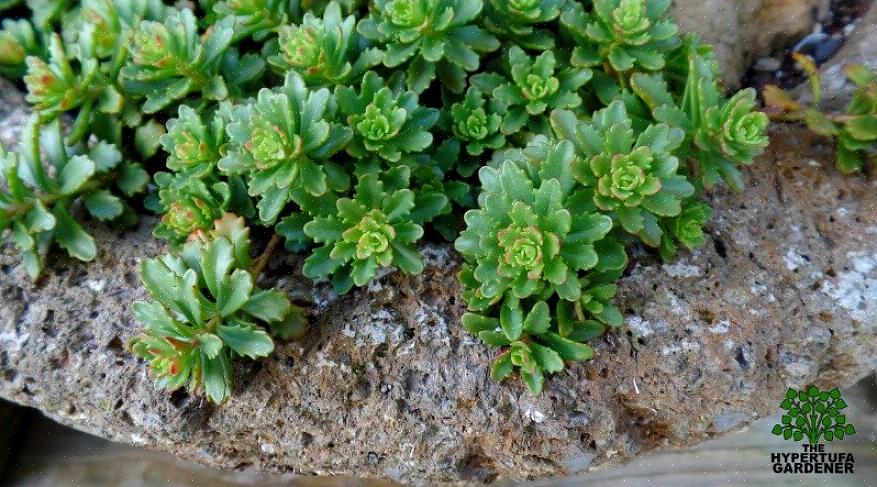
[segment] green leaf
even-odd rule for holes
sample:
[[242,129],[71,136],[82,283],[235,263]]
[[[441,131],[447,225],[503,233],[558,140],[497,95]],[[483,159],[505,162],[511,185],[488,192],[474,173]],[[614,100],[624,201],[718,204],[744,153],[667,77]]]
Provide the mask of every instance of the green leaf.
[[[52,230],[56,224],[56,218],[47,210],[42,201],[37,199],[34,203],[34,206],[30,209],[26,215],[25,220],[27,228],[31,233],[38,233]],[[2,231],[2,227],[0,227],[0,231]]]
[[140,164],[124,164],[120,170],[118,177],[115,182],[117,186],[125,196],[132,196],[145,190],[146,186],[150,180],[149,175]]
[[154,119],[150,119],[147,123],[138,127],[135,132],[135,136],[134,140],[136,149],[142,158],[148,159],[156,154],[161,144],[160,139],[165,132],[165,126]]
[[58,180],[62,194],[69,195],[73,194],[80,190],[95,173],[96,168],[94,162],[86,156],[79,155],[70,158],[58,174]]
[[538,365],[541,370],[548,373],[560,372],[564,367],[564,363],[559,354],[554,350],[532,342],[529,346],[532,354]]
[[57,204],[53,207],[52,212],[56,220],[55,231],[55,238],[59,245],[66,250],[73,257],[83,261],[91,261],[96,257],[97,251],[96,245],[93,238],[87,233],[83,229],[70,215],[62,204]]
[[507,298],[503,304],[500,311],[500,325],[507,339],[511,341],[517,340],[522,334],[524,323],[523,313],[517,300]]
[[274,344],[271,338],[264,330],[258,329],[251,325],[246,325],[235,322],[231,322],[226,325],[220,325],[217,329],[217,333],[224,343],[236,353],[239,355],[252,358],[265,357],[271,354],[274,349]]
[[198,336],[201,349],[206,356],[212,359],[217,357],[221,353],[223,346],[223,341],[216,335],[212,333],[203,333]]
[[593,349],[589,346],[585,344],[575,342],[554,333],[548,333],[539,337],[545,344],[556,351],[564,360],[575,361],[582,361],[590,359],[593,355]]
[[252,276],[248,271],[241,269],[236,269],[232,274],[221,283],[217,300],[217,308],[221,316],[225,317],[229,316],[239,310],[248,302],[253,286]]
[[99,220],[105,221],[114,219],[120,216],[124,210],[124,206],[121,200],[105,189],[89,193],[84,199],[85,206],[90,214],[95,218]]
[[536,303],[528,314],[523,323],[523,331],[524,331],[530,334],[538,335],[546,332],[550,327],[550,311],[546,302],[541,301]]
[[224,402],[230,397],[231,393],[232,374],[231,367],[226,354],[221,354],[213,359],[209,358],[205,355],[201,356],[202,380],[205,391],[209,399],[216,404],[220,404]]
[[283,320],[290,311],[291,304],[286,294],[278,289],[271,289],[269,290],[260,290],[252,295],[247,303],[242,307],[242,311],[265,322],[278,322]]
[[533,374],[521,371],[521,377],[531,394],[538,397],[542,392],[544,381],[544,377],[542,371],[537,368]]
[[498,357],[491,366],[490,373],[491,378],[498,381],[501,381],[508,377],[513,372],[514,366],[511,360],[511,354],[507,352]]
[[855,139],[863,141],[877,141],[877,114],[873,115],[862,115],[854,118],[845,124],[845,129]]

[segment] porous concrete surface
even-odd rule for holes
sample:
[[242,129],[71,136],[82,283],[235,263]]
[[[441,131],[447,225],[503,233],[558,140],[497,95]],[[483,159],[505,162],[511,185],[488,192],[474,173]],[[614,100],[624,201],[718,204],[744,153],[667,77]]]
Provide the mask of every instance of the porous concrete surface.
[[596,359],[571,366],[548,381],[543,395],[535,399],[517,382],[498,384],[488,378],[488,366],[495,353],[479,343],[458,324],[464,310],[455,276],[459,260],[447,245],[425,244],[426,268],[422,275],[410,278],[388,272],[367,288],[338,299],[325,284],[313,285],[300,276],[300,257],[276,256],[265,278],[274,279],[308,310],[314,325],[304,341],[280,344],[270,359],[236,364],[234,395],[225,405],[212,406],[183,392],[155,391],[144,363],[131,356],[124,346],[140,329],[130,311],[132,301],[145,297],[136,274],[137,263],[164,250],[149,234],[149,219],[133,232],[91,225],[100,249],[95,263],[81,264],[54,251],[44,277],[32,284],[8,247],[0,253],[0,397],[37,408],[58,421],[107,438],[169,452],[206,465],[229,469],[251,466],[264,470],[306,474],[384,477],[410,482],[478,482],[571,474],[614,464],[652,450],[692,444],[743,427],[760,416],[772,414],[788,386],[846,386],[877,369],[877,184],[871,179],[841,176],[833,167],[831,149],[797,127],[779,127],[772,131],[773,146],[747,173],[749,184],[744,195],[718,190],[708,197],[716,209],[707,246],[665,265],[643,251],[634,252],[634,264],[620,285],[619,302],[628,326],[596,341]]
[[730,88],[739,87],[742,76],[756,58],[793,43],[799,38],[811,32],[816,19],[825,14],[829,5],[830,0],[674,0],[672,11],[683,31],[699,32],[705,41],[715,46],[717,58],[723,69],[725,84]]

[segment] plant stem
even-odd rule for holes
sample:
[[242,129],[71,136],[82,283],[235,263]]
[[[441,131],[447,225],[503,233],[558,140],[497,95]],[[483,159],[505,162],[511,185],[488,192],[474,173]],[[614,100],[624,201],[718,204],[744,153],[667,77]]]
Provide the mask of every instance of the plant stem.
[[272,254],[280,242],[280,238],[277,234],[273,234],[266,247],[257,259],[255,259],[251,272],[254,282],[257,281],[265,267]]

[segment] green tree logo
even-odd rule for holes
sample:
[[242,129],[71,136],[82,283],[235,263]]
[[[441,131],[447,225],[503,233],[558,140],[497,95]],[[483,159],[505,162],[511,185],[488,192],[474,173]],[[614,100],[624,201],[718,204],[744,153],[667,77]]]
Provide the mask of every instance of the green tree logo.
[[812,385],[808,389],[798,391],[791,388],[786,392],[786,397],[779,407],[787,412],[782,416],[781,423],[774,426],[771,432],[775,435],[782,436],[787,440],[802,441],[805,437],[810,444],[816,444],[822,439],[828,442],[842,439],[846,436],[854,435],[856,431],[853,425],[846,422],[846,416],[840,412],[847,407],[838,388],[827,391],[823,391]]

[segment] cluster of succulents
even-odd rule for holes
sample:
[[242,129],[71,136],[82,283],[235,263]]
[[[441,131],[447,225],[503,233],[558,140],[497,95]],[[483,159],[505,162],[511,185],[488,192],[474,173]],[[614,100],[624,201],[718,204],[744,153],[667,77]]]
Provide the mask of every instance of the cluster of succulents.
[[[201,0],[193,3],[150,0],[56,0],[0,4],[0,74],[22,81],[37,115],[17,156],[1,153],[0,230],[7,227],[33,275],[53,241],[84,261],[95,256],[95,243],[75,220],[86,213],[100,220],[134,221],[135,208],[159,214],[153,235],[171,242],[170,254],[144,263],[141,276],[154,301],[136,304],[136,315],[147,327],[132,349],[148,361],[161,388],[187,387],[221,403],[231,392],[230,361],[237,357],[263,357],[273,349],[272,335],[285,339],[302,331],[302,317],[277,288],[260,291],[254,285],[277,242],[304,256],[303,277],[329,280],[338,294],[369,284],[385,267],[416,275],[425,267],[417,247],[425,237],[453,242],[465,260],[459,276],[468,308],[462,324],[489,346],[500,348],[491,375],[500,380],[516,373],[534,394],[541,392],[547,376],[596,353],[586,343],[624,321],[613,300],[631,245],[643,245],[669,261],[681,247],[694,248],[706,241],[703,228],[713,211],[699,197],[701,190],[723,180],[738,191],[744,186],[740,170],[766,147],[766,116],[755,111],[752,91],[725,97],[712,51],[690,35],[682,36],[667,14],[670,0]],[[248,226],[272,239],[263,257],[250,260]],[[49,164],[38,159],[40,140]]]
[[846,65],[844,71],[848,79],[856,86],[856,90],[842,113],[825,113],[820,110],[821,92],[821,81],[815,65],[809,58],[798,56],[797,60],[809,76],[812,95],[810,106],[805,106],[792,98],[790,94],[775,86],[768,86],[765,91],[765,103],[772,116],[784,121],[803,121],[810,130],[817,134],[834,139],[836,146],[836,167],[845,174],[861,173],[866,167],[866,161],[872,167],[877,165],[877,72],[862,65]]

